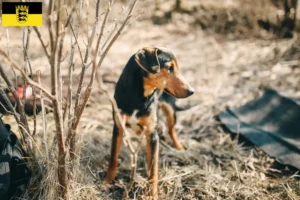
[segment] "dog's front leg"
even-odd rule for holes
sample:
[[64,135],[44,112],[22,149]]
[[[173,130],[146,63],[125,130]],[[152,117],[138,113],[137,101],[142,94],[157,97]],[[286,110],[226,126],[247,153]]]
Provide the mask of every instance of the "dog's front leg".
[[176,132],[175,132],[176,114],[172,107],[167,103],[161,103],[160,106],[163,112],[166,117],[168,128],[168,132],[173,143],[176,149],[180,150],[184,150],[183,146],[181,144],[177,138]]
[[152,182],[152,188],[151,193],[153,200],[157,200],[158,198],[158,168],[159,148],[159,139],[158,135],[156,131],[153,131],[153,132],[147,135],[147,145],[146,149],[147,157],[147,162],[149,173],[149,178],[151,184]]
[[106,177],[105,178],[105,183],[107,184],[111,183],[114,179],[116,175],[117,171],[118,163],[118,159],[120,152],[120,151],[122,144],[123,137],[123,133],[120,128],[118,128],[116,124],[114,124],[112,140],[111,151],[111,155],[109,164]]

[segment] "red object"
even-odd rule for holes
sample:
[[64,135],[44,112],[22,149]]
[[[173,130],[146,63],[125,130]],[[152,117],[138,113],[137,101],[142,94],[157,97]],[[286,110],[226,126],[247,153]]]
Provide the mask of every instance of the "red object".
[[[17,90],[17,94],[21,101],[23,98],[24,87],[22,86],[20,87],[18,87]],[[32,89],[30,85],[27,85],[26,88],[26,99],[32,96]]]

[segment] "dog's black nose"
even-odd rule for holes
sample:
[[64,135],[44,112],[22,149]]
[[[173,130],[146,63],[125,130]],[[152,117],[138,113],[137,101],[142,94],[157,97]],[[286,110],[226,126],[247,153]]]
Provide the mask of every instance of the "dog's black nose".
[[187,91],[187,92],[189,96],[194,94],[194,90],[191,88],[190,87]]

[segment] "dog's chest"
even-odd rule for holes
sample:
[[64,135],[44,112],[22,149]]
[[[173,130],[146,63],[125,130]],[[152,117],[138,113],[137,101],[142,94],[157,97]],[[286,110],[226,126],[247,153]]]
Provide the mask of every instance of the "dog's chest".
[[138,134],[138,135],[144,132],[146,134],[150,133],[155,127],[157,120],[156,113],[152,112],[147,116],[138,117],[134,114],[130,116],[131,115],[125,115],[126,121],[126,126],[127,128],[131,133]]

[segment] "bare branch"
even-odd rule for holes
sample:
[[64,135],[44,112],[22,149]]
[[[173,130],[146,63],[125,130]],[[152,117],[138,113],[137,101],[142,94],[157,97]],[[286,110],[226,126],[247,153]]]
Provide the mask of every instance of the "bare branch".
[[[77,46],[83,66],[84,68],[84,63],[80,48],[77,40],[80,28],[79,26],[81,17],[81,9],[82,1],[80,4],[79,18],[76,34],[72,24],[72,23],[70,24],[72,33],[71,40],[71,54],[69,63],[68,76],[69,81],[68,86],[68,99],[67,104],[65,108],[65,113],[66,115],[68,110],[69,114],[68,112],[68,118],[67,122],[68,126],[68,132],[66,142],[66,148],[68,148],[72,138],[70,137],[73,135],[72,122],[74,116],[74,112],[72,109],[72,80],[74,61],[75,45]],[[69,148],[69,152],[71,160],[74,158],[74,147],[70,147],[72,148]],[[74,18],[73,23],[74,24],[75,24],[75,20]]]
[[[96,33],[96,29],[98,26],[99,20],[99,16],[100,0],[97,0],[96,8],[97,6],[96,14],[96,18],[92,31],[91,35],[88,41],[88,45],[85,53],[85,57],[83,61],[82,62],[82,68],[80,76],[79,84],[77,89],[77,93],[75,104],[75,115],[72,121],[72,128],[70,129],[69,130],[66,141],[66,145],[69,145],[75,136],[76,131],[79,121],[80,118],[84,108],[83,106],[81,110],[81,108],[79,105],[81,91],[85,74],[86,67],[86,63],[88,59],[90,50],[91,47],[93,42],[95,33]],[[77,38],[73,31],[72,30],[73,35],[76,40],[77,41]],[[80,115],[76,114],[78,113],[79,110],[81,113]],[[78,45],[78,47],[80,52],[80,49]],[[78,42],[75,43],[79,44],[78,43]]]
[[6,31],[7,45],[6,43],[7,47],[6,45],[7,51],[7,55],[9,55],[9,34],[8,27],[6,27]]
[[47,57],[50,63],[50,56],[48,52],[47,48],[44,41],[43,40],[41,34],[38,29],[38,28],[34,26],[33,28],[37,35],[39,40],[40,40],[40,42]]
[[78,49],[81,61],[82,61],[83,65],[85,65],[84,62],[85,64],[83,57],[79,44],[77,39],[78,35],[78,33],[76,34],[75,32],[72,24],[70,24],[70,25],[72,32],[73,35],[76,42],[75,43]]
[[0,90],[0,94],[4,101],[7,106],[8,106],[9,110],[9,112],[3,104],[0,105],[3,107],[6,112],[11,113],[14,115],[15,119],[18,124],[20,123],[20,118],[16,111],[15,110],[8,97],[4,90],[1,88]]
[[75,108],[78,108],[80,99],[81,99],[80,96],[82,88],[84,76],[85,76],[85,71],[87,67],[87,63],[90,53],[90,49],[92,46],[94,39],[94,37],[96,33],[97,27],[98,29],[99,19],[100,1],[101,0],[97,0],[96,9],[96,19],[92,29],[92,32],[90,37],[88,40],[88,45],[86,48],[86,50],[84,60],[82,63],[82,69],[80,74],[80,78],[77,90],[77,95],[75,103]]
[[127,16],[125,20],[122,24],[120,28],[119,28],[117,32],[114,36],[112,40],[111,40],[101,56],[100,60],[97,65],[97,70],[101,66],[104,59],[106,55],[110,49],[111,47],[120,35],[127,24],[128,20],[131,18],[133,10],[134,10],[136,3],[137,5],[138,0],[135,0],[132,5],[129,12],[128,12]]
[[33,118],[34,126],[32,135],[35,136],[36,132],[37,123],[36,118],[36,111],[37,107],[36,100],[37,100],[36,93],[36,88],[34,87],[32,88],[33,104]]
[[[28,56],[27,51],[28,45],[27,41],[28,43],[30,36],[30,32],[27,32],[27,39],[25,42],[25,37],[26,33],[25,30],[26,30],[24,26],[23,29],[23,35],[22,39],[23,49],[23,54],[25,66],[24,67],[24,72],[27,76],[28,69],[27,71],[27,67],[28,65],[31,72],[31,76],[32,75],[32,71],[30,62]],[[26,101],[27,87],[27,83],[26,79],[23,79],[23,87],[22,102],[25,107]],[[18,87],[17,84],[16,87]],[[25,109],[24,107],[23,109]]]
[[31,29],[29,26],[27,29],[27,34],[26,43],[23,38],[23,47],[24,57],[24,61],[27,62],[29,69],[30,75],[34,74],[33,73],[31,63],[28,55],[28,51],[30,39]]
[[[56,136],[58,148],[58,180],[60,185],[59,190],[59,195],[65,199],[67,199],[68,193],[68,180],[66,166],[66,157],[65,144],[63,134],[63,122],[61,108],[61,103],[63,103],[59,100],[58,87],[58,76],[60,65],[60,57],[61,59],[63,44],[62,46],[64,35],[64,29],[63,34],[61,38],[59,48],[58,46],[59,36],[59,30],[61,6],[61,2],[58,0],[57,12],[58,17],[56,23],[56,31],[55,38],[52,38],[53,46],[50,57],[51,73],[51,93],[53,97],[52,99],[53,113],[54,118],[56,127]],[[50,23],[49,28],[50,36],[54,37],[51,27],[53,26]],[[55,63],[56,58],[57,48],[58,48],[58,56],[57,63]],[[51,1],[53,5],[53,0]],[[51,23],[51,19],[49,22]]]
[[107,32],[110,33],[109,35],[101,47],[101,49],[103,49],[111,39],[111,37],[112,37],[114,33],[117,28],[117,26],[116,22],[115,22],[111,31]]
[[[53,18],[52,13],[54,9],[54,1],[56,0],[49,0],[50,2],[49,1],[48,12],[48,28],[50,40],[50,49],[51,53],[56,51],[53,51],[54,45],[54,35],[52,27],[52,18],[51,20],[52,16]],[[50,61],[51,63],[51,58]],[[49,57],[50,59],[50,56]]]
[[[48,149],[47,136],[47,122],[45,106],[44,101],[43,93],[40,89],[40,98],[42,113],[43,130],[43,140],[45,148],[46,155],[49,159]],[[39,84],[41,85],[41,72],[39,71],[38,70],[36,74],[38,83]]]
[[132,5],[126,17],[126,18],[117,32],[114,36],[112,40],[110,41],[108,45],[105,49],[97,65],[96,78],[99,84],[101,84],[101,82],[99,82],[100,78],[99,75],[98,70],[102,64],[106,55],[114,43],[118,38],[121,34],[123,30],[127,24],[128,20],[130,19],[132,15],[131,15],[133,11],[136,4],[137,4],[138,0],[135,0]]
[[[4,109],[5,112],[9,114],[14,115],[14,113],[6,109],[7,108],[3,105],[4,104],[0,102],[0,106]],[[0,95],[2,96],[2,91],[0,91]],[[1,90],[2,90],[2,89],[1,88]]]
[[23,105],[20,99],[17,94],[16,90],[15,89],[11,83],[11,82],[8,78],[6,73],[5,73],[3,69],[2,64],[0,64],[0,74],[6,83],[9,89],[13,95],[14,98],[16,102],[18,111],[20,115],[20,123],[23,123],[28,133],[30,133],[30,132],[26,116],[25,114]]
[[12,61],[8,55],[3,51],[4,50],[0,48],[0,54],[5,58],[7,62],[11,64],[13,68],[17,69],[26,80],[28,83],[29,84],[40,89],[41,90],[51,99],[53,99],[53,96],[44,88],[40,85],[35,82],[27,76],[18,64]]
[[[5,81],[8,87],[8,90],[13,94],[15,101],[15,107],[13,107],[9,99],[6,94],[3,93],[2,97],[3,96],[5,101],[10,108],[15,114],[14,115],[19,126],[20,128],[22,122],[26,128],[26,129],[29,133],[29,128],[28,126],[27,119],[24,113],[24,108],[17,94],[15,89],[10,82],[10,81],[7,76],[4,72],[2,66],[3,65],[0,65],[2,74],[1,75],[2,77]],[[22,135],[21,135],[24,140],[23,140],[26,145],[26,148],[30,148],[27,150],[31,150],[31,142],[24,137],[24,132],[20,129],[18,130],[21,130]],[[7,58],[9,54],[9,33],[8,28],[6,28],[7,44]],[[15,71],[12,67],[12,70],[14,74],[16,83],[15,86],[17,86],[17,76]],[[17,118],[16,109],[18,109],[19,115]],[[2,52],[5,53],[5,51]]]
[[108,4],[108,8],[106,12],[106,14],[104,18],[103,23],[101,27],[101,30],[97,41],[96,48],[94,53],[95,55],[94,54],[94,59],[96,59],[97,55],[99,50],[100,44],[103,34],[107,21],[109,14],[111,10],[111,6],[112,6],[110,2]]
[[102,55],[97,65],[96,62],[96,57],[97,47],[94,53],[93,63],[92,74],[90,81],[87,88],[86,89],[83,97],[83,101],[80,105],[78,110],[76,113],[76,120],[74,124],[73,125],[73,129],[74,131],[77,127],[81,116],[86,105],[88,100],[91,93],[92,88],[97,70],[102,63],[106,55],[110,48],[116,40],[121,33],[131,16],[131,14],[138,0],[135,0],[131,7],[129,12],[125,20],[120,28],[112,40],[109,44],[105,51]]
[[[60,103],[59,104],[60,108],[59,106],[60,115],[63,116],[63,111],[62,107],[63,99],[62,77],[61,70],[61,63],[63,59],[62,58],[63,51],[63,47],[66,31],[66,30],[71,23],[71,18],[74,11],[75,11],[76,5],[75,3],[71,11],[72,14],[70,15],[69,16],[67,8],[65,8],[66,13],[68,17],[68,18],[60,34],[60,38],[58,50],[57,63],[57,82],[58,98]],[[60,9],[58,12],[60,13]],[[58,22],[56,23],[59,24],[59,22]],[[59,34],[58,31],[57,34]],[[58,36],[59,35],[55,36],[58,37]],[[61,4],[60,2],[59,5]],[[59,21],[59,17],[58,20]],[[59,26],[57,25],[57,27]]]

